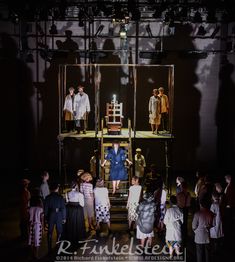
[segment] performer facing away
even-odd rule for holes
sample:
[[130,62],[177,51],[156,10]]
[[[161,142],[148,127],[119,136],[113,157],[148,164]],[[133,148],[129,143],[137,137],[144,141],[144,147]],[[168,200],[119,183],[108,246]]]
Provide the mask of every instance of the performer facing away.
[[158,95],[158,89],[153,89],[153,95],[150,97],[149,102],[149,122],[151,125],[152,133],[157,135],[158,133],[158,128],[161,122],[161,100],[159,96]]
[[120,180],[127,180],[127,171],[125,165],[125,161],[127,161],[129,165],[132,165],[132,162],[127,158],[126,157],[126,152],[125,150],[120,148],[120,145],[118,141],[115,141],[114,140],[112,149],[109,150],[107,155],[104,161],[101,166],[104,167],[105,163],[108,161],[110,161],[111,166],[110,167],[110,179],[113,183],[113,192],[112,192],[114,195],[117,189],[118,191],[119,187]]
[[75,121],[77,129],[77,133],[79,134],[81,130],[82,130],[85,135],[86,132],[88,116],[88,115],[90,111],[90,104],[88,95],[84,92],[84,87],[80,85],[78,87],[78,92],[75,96],[75,101],[74,99],[75,105]]
[[169,107],[169,103],[168,96],[164,94],[164,89],[165,88],[161,87],[157,90],[159,91],[158,97],[159,95],[161,102],[161,127],[164,133],[165,131],[165,134],[168,130],[168,117]]
[[74,113],[75,109],[74,104],[74,99],[75,97],[74,88],[72,87],[69,88],[69,93],[65,98],[64,107],[63,112],[64,110],[64,115],[66,127],[67,131],[69,132],[73,130],[74,130]]
[[146,164],[145,157],[141,154],[142,150],[139,148],[136,149],[135,160],[135,176],[137,176],[139,178],[144,176],[144,170],[146,166]]

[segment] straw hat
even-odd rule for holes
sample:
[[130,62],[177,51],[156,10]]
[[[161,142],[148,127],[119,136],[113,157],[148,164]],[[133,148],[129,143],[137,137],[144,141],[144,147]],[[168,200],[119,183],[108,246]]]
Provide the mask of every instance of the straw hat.
[[77,172],[77,176],[80,177],[84,172],[84,170],[83,169],[79,169]]
[[92,181],[93,178],[92,177],[90,173],[86,172],[87,173],[84,173],[81,175],[81,179],[86,182]]

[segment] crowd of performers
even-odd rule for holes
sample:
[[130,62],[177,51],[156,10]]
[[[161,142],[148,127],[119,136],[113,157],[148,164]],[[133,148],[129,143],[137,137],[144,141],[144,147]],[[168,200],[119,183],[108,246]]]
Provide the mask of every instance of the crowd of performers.
[[[64,113],[65,127],[68,133],[69,132],[77,130],[77,133],[83,132],[85,134],[87,129],[88,123],[88,116],[90,112],[91,108],[90,107],[90,103],[88,95],[84,92],[84,88],[81,84],[78,87],[78,91],[75,95],[75,88],[70,86],[69,90],[69,94],[65,98],[64,107],[63,109]],[[149,112],[149,122],[151,126],[152,133],[159,136],[159,131],[161,127],[162,133],[169,133],[168,119],[169,121],[169,101],[168,97],[164,92],[164,87],[153,89],[153,93],[149,100],[148,110]]]
[[[135,231],[136,238],[140,241],[141,248],[151,248],[154,236],[166,243],[171,258],[175,255],[179,255],[188,242],[188,231],[190,227],[194,233],[194,240],[196,249],[197,261],[209,261],[214,255],[214,260],[221,259],[221,250],[229,243],[234,227],[234,211],[235,205],[234,186],[231,175],[225,175],[225,188],[221,184],[212,182],[208,176],[198,175],[198,180],[195,186],[195,192],[189,192],[186,179],[182,177],[176,177],[176,193],[167,198],[168,193],[161,176],[156,172],[156,167],[152,165],[149,172],[144,172],[143,176],[134,175],[131,180],[127,202],[129,233],[131,237]],[[25,178],[22,182],[21,203],[20,207],[21,213],[20,225],[22,237],[26,238],[36,257],[46,227],[47,232],[48,250],[52,250],[52,234],[55,226],[57,234],[57,241],[64,239],[70,241],[76,249],[80,240],[86,239],[88,232],[96,231],[97,235],[100,235],[101,223],[107,224],[108,231],[107,235],[112,234],[110,220],[110,194],[103,179],[94,177],[90,173],[79,170],[69,190],[62,197],[58,183],[48,183],[49,177],[48,171],[42,174],[42,183],[38,188],[29,192],[30,181]],[[116,177],[116,170],[110,179],[126,179],[126,174],[122,174],[123,177]],[[105,159],[112,162],[113,158],[111,150]],[[192,216],[192,223],[188,223],[188,217],[189,211]],[[119,185],[115,182],[116,191]]]

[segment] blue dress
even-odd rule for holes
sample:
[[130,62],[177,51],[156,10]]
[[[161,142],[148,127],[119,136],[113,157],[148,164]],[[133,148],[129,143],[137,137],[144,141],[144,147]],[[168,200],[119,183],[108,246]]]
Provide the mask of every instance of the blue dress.
[[116,155],[114,148],[113,150],[113,148],[109,150],[107,156],[106,155],[106,160],[109,160],[111,165],[110,168],[110,180],[127,180],[128,177],[126,168],[124,164],[125,164],[126,157],[126,153],[124,149],[119,148]]

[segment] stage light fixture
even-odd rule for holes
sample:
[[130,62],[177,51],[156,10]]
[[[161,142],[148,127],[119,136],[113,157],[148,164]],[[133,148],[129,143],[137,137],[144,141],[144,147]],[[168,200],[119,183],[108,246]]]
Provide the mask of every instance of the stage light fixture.
[[95,37],[98,37],[100,35],[104,28],[104,25],[101,24],[101,26],[100,24],[95,34]]
[[147,24],[146,26],[146,30],[148,34],[148,35],[150,38],[154,36],[153,35],[151,29],[150,24]]
[[117,95],[115,94],[113,94],[112,98],[112,102],[115,103],[116,103],[117,99]]
[[120,26],[120,30],[119,34],[121,39],[126,39],[127,37],[127,31],[128,27],[127,29],[128,25],[126,24],[121,24]]

